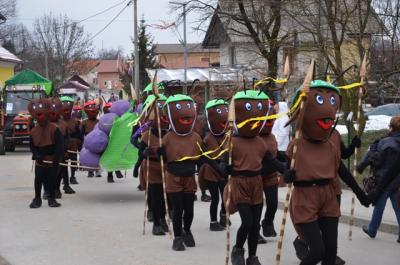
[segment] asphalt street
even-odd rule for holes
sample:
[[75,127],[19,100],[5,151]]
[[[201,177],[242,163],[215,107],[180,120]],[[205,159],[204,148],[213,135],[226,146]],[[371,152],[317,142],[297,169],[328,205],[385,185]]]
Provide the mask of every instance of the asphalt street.
[[[45,265],[96,264],[179,265],[189,264],[204,265],[224,264],[226,245],[226,232],[209,232],[209,224],[208,203],[197,201],[195,205],[195,217],[192,230],[196,241],[196,248],[189,248],[183,252],[171,251],[172,241],[168,236],[156,237],[151,235],[151,224],[146,223],[146,235],[142,235],[144,200],[144,193],[136,189],[139,180],[132,178],[131,170],[127,172],[126,177],[112,184],[106,183],[106,173],[100,178],[87,178],[85,172],[78,172],[79,185],[72,185],[78,194],[72,195],[63,195],[61,208],[49,208],[46,203],[39,209],[29,209],[28,205],[33,197],[33,173],[31,169],[32,163],[27,149],[17,149],[16,153],[9,153],[5,156],[0,156],[0,264],[6,264],[3,258],[12,265]],[[396,243],[396,238],[394,234],[379,233],[375,239],[369,239],[359,228],[355,226],[352,241],[347,240],[348,225],[340,224],[339,230],[339,255],[350,264],[378,265],[398,265],[400,261],[400,244]],[[282,260],[281,264],[286,265],[298,264],[292,245],[295,234],[290,221],[287,226]],[[275,264],[276,238],[258,247],[258,255],[262,264]],[[232,217],[232,240],[234,241],[239,219],[237,214]],[[282,213],[279,209],[276,220],[276,227],[278,231]]]

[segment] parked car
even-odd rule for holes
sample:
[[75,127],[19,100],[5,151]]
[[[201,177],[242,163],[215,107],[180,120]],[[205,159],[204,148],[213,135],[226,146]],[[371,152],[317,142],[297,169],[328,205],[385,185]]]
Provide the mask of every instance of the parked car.
[[395,116],[400,115],[400,104],[391,103],[391,104],[382,105],[375,108],[365,113],[366,116],[377,115]]

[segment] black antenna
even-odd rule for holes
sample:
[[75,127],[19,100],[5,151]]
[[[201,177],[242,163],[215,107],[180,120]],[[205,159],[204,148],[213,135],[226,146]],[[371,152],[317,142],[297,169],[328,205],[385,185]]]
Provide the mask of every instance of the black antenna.
[[16,97],[27,101],[31,102],[34,100],[30,99],[17,95]]

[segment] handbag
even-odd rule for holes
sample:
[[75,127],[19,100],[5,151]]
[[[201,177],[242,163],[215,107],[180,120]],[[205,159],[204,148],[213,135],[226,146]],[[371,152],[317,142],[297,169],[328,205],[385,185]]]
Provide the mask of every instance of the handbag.
[[368,194],[369,194],[375,191],[377,188],[378,183],[377,182],[376,177],[373,175],[363,179],[363,181],[364,191]]

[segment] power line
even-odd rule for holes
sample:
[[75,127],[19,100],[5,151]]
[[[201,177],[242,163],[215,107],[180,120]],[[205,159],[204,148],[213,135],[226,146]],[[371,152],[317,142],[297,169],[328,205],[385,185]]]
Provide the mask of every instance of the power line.
[[101,29],[91,37],[90,37],[88,41],[90,41],[97,37],[99,35],[115,21],[123,12],[132,2],[133,1],[129,1],[113,18]]

